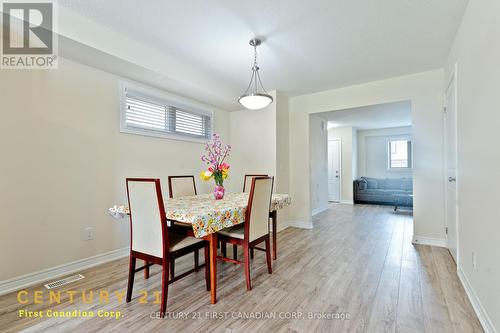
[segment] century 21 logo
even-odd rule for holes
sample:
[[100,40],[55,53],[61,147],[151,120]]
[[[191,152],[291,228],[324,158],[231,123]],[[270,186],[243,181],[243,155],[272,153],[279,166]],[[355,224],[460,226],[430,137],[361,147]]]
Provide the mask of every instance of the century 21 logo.
[[[49,2],[38,3],[34,2],[4,2],[2,7],[4,24],[3,35],[3,48],[2,53],[5,55],[17,55],[21,54],[26,55],[44,55],[53,53],[53,3]],[[16,38],[16,34],[21,36]]]

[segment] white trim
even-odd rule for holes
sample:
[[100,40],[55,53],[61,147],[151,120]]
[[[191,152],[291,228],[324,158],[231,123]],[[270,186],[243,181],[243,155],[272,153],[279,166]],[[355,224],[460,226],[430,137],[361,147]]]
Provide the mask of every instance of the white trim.
[[286,226],[289,227],[293,227],[303,229],[313,229],[313,226],[311,221],[295,220],[290,220],[286,221]]
[[325,211],[329,209],[330,207],[329,203],[327,203],[323,205],[313,210],[312,209],[311,215],[314,216]]
[[428,237],[422,236],[414,235],[412,241],[413,244],[427,245],[431,246],[442,247],[447,248],[447,244],[446,239]]
[[61,265],[20,276],[6,280],[0,281],[0,295],[2,295],[24,288],[34,285],[39,284],[43,282],[70,274],[92,267],[118,259],[128,256],[130,252],[130,248],[128,247],[123,248],[100,254]]
[[[455,148],[455,178],[458,174],[458,86],[457,82],[458,70],[458,63],[454,63],[453,71],[450,76],[445,89],[444,98],[444,108],[448,107],[447,102],[448,100],[447,93],[452,83],[453,83],[454,97],[454,124],[453,124],[455,135],[454,150]],[[449,227],[448,220],[448,184],[447,180],[448,174],[448,142],[447,138],[448,134],[447,117],[447,111],[443,115],[443,128],[444,138],[443,142],[444,158],[444,163],[443,186],[445,197],[445,227]],[[458,205],[459,199],[458,186],[459,178],[455,182],[455,238],[456,262],[457,266],[460,265],[459,240],[459,220]],[[449,239],[448,235],[445,232],[445,236],[448,242]],[[451,249],[447,242],[447,248]]]
[[282,222],[278,222],[277,227],[277,232],[280,232],[286,229],[290,226],[289,223],[289,221],[284,221]]
[[492,321],[488,315],[481,302],[479,298],[472,287],[470,282],[465,273],[459,265],[457,273],[475,312],[483,328],[486,333],[498,333],[494,326]]
[[344,204],[354,205],[354,201],[352,200],[341,200],[342,201],[339,203]]

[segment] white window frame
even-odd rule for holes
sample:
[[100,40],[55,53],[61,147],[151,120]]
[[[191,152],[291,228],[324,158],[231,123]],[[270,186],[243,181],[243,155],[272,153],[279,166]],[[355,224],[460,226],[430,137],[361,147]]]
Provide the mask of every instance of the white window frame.
[[[413,150],[414,150],[412,137],[407,136],[403,136],[399,137],[391,137],[386,140],[386,161],[387,165],[386,166],[388,171],[395,172],[412,170],[413,168]],[[391,161],[390,142],[393,141],[402,141],[400,140],[410,141],[410,144],[411,148],[409,154],[409,164],[411,164],[407,167],[391,167]]]
[[202,115],[209,116],[210,118],[211,135],[214,131],[214,112],[210,110],[204,105],[188,99],[161,91],[160,90],[125,81],[120,81],[119,85],[120,107],[120,132],[124,133],[175,140],[200,143],[204,143],[210,138],[198,138],[188,135],[190,134],[165,133],[153,131],[145,129],[136,128],[127,126],[126,119],[126,109],[127,111],[126,101],[127,91],[129,91],[135,96],[144,98],[146,101],[173,106],[177,108]]

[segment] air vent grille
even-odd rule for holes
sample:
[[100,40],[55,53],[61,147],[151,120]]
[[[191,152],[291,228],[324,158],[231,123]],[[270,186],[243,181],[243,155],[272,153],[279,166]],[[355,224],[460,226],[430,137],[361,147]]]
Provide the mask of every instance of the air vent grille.
[[52,289],[80,280],[84,278],[84,276],[80,274],[78,274],[76,275],[70,276],[59,280],[53,281],[44,285],[47,289]]

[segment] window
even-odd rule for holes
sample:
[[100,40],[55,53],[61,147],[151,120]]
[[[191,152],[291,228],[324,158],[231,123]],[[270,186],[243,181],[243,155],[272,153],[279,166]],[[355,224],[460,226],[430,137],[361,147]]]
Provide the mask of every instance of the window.
[[158,93],[152,90],[148,91],[141,87],[135,87],[122,84],[121,132],[192,141],[204,141],[210,138],[212,131],[212,122],[213,116],[212,112],[204,110],[193,103],[182,101],[179,97],[166,96]]
[[404,139],[399,139],[395,140],[389,140],[388,145],[388,169],[405,169],[412,168],[412,144],[410,140]]

